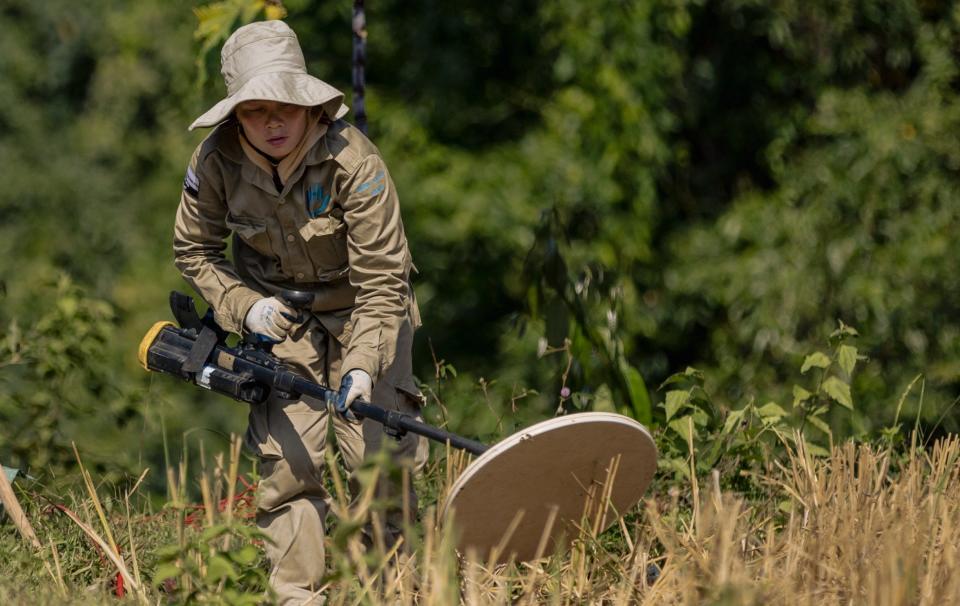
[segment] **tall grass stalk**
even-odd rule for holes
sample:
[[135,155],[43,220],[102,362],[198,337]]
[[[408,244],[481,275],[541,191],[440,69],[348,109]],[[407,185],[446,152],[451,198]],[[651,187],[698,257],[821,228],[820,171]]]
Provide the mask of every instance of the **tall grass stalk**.
[[[385,604],[678,604],[940,604],[960,601],[960,437],[944,438],[925,450],[843,443],[824,457],[814,457],[800,433],[761,484],[765,492],[748,498],[721,490],[727,481],[716,471],[691,483],[651,492],[645,502],[605,531],[610,481],[592,488],[594,501],[585,505],[583,523],[569,532],[565,548],[552,553],[553,545],[544,539],[540,546],[541,557],[530,562],[499,564],[491,554],[455,552],[455,530],[443,522],[431,502],[422,507],[420,520],[402,540],[387,547],[382,528],[374,522],[372,536],[363,532],[364,522],[377,519],[384,505],[376,489],[377,467],[363,470],[360,492],[352,494],[333,456],[327,461],[331,489],[326,578],[315,594],[316,602],[334,605]],[[112,528],[125,528],[123,549],[129,564],[115,552],[107,539],[74,514],[71,518],[102,549],[112,568],[96,565],[96,553],[75,546],[70,529],[43,511],[39,501],[24,500],[52,557],[19,548],[15,534],[0,536],[0,549],[17,555],[9,576],[0,582],[0,599],[10,603],[59,604],[65,595],[83,594],[82,603],[111,603],[109,576],[119,569],[135,600],[150,603],[269,603],[263,558],[256,547],[259,536],[251,520],[230,507],[231,486],[236,486],[240,455],[236,440],[211,469],[202,463],[195,480],[207,510],[198,515],[182,482],[167,489],[178,499],[158,515],[134,510],[131,498],[144,476],[124,496],[124,508],[98,509],[96,492],[75,496],[74,508],[99,518],[99,510]],[[452,452],[431,464],[424,479],[442,500],[465,466],[466,456]],[[184,479],[185,466],[167,476]],[[185,523],[187,509],[199,527]],[[221,493],[228,497],[222,510],[217,505]],[[96,486],[89,475],[83,483]]]

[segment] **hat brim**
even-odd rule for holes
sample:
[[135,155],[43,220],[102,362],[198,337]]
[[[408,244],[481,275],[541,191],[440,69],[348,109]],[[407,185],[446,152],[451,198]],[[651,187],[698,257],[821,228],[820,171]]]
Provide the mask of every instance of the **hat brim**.
[[189,130],[215,126],[229,117],[238,103],[251,100],[267,100],[310,107],[323,106],[325,113],[333,119],[339,119],[349,111],[347,106],[342,103],[345,94],[325,82],[306,73],[274,72],[253,77],[234,94],[223,99],[198,118],[190,125]]

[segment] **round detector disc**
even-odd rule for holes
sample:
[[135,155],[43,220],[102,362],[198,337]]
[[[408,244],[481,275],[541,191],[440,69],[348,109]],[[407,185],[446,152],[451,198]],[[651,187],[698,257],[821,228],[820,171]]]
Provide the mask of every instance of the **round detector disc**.
[[[485,559],[492,548],[499,547],[496,560],[505,562],[512,556],[521,561],[552,553],[563,536],[576,536],[577,527],[584,523],[605,529],[642,498],[656,470],[657,452],[652,436],[641,424],[625,416],[610,413],[593,412],[573,414],[540,422],[497,443],[469,465],[454,484],[442,508],[441,519],[453,522],[458,532],[458,549],[462,554],[471,549]],[[599,513],[597,504],[603,501],[605,487],[609,494],[609,510]]]

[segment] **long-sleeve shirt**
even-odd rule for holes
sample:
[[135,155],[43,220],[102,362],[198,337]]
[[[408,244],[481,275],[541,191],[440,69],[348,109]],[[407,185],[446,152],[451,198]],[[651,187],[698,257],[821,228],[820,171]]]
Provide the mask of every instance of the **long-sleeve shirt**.
[[[246,313],[256,300],[288,288],[315,292],[312,312],[344,348],[343,370],[363,369],[376,380],[381,370],[395,362],[398,331],[405,320],[419,327],[420,317],[408,278],[412,263],[402,223],[397,192],[378,150],[361,132],[340,119],[332,124],[278,191],[273,178],[243,154],[237,122],[229,121],[219,126],[197,148],[188,168],[175,225],[174,246],[175,262],[184,277],[213,309],[217,322],[228,331],[242,333]],[[232,261],[227,255],[227,238],[232,232]]]

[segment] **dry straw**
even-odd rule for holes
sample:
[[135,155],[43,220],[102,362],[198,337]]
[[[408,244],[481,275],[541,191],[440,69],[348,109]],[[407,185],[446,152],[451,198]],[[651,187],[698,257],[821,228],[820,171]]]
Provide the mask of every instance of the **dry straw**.
[[[594,501],[586,504],[583,521],[564,548],[550,555],[546,541],[541,546],[545,556],[530,562],[495,566],[489,554],[456,554],[453,531],[439,523],[435,507],[427,506],[405,540],[386,547],[375,524],[372,545],[358,529],[384,505],[370,482],[352,500],[335,460],[330,459],[331,505],[344,532],[331,529],[327,565],[330,575],[316,593],[316,602],[334,605],[373,604],[429,605],[468,604],[678,604],[835,604],[926,605],[960,603],[960,469],[960,439],[951,436],[926,449],[901,452],[850,443],[834,448],[829,457],[812,457],[798,433],[795,444],[764,479],[766,492],[749,500],[721,489],[725,479],[715,472],[695,484],[648,495],[646,501],[612,529],[601,531],[609,512],[603,503],[614,477],[594,491]],[[104,514],[91,477],[84,472],[88,498],[77,504],[87,521],[100,520],[101,532],[79,517],[74,520],[122,574],[136,602],[165,603],[170,599],[151,579],[154,571],[142,561],[148,552],[160,546],[149,542],[134,512],[119,524],[117,512],[109,521]],[[37,534],[52,548],[35,553],[48,572],[49,591],[35,591],[55,601],[77,590],[70,579],[81,566],[74,551],[58,553],[50,528],[41,523]],[[232,442],[227,463],[219,456],[211,483],[204,463],[198,483],[209,512],[219,496],[236,484],[238,455],[237,441]],[[436,483],[440,502],[469,460],[451,451],[430,467],[429,475]],[[176,514],[183,512],[184,465],[170,488]],[[110,528],[124,528],[129,549],[120,557]],[[182,541],[197,530],[182,526],[183,515],[174,515],[181,525],[169,540]],[[196,601],[217,601],[217,586],[192,595]],[[237,517],[228,509],[212,518],[217,525]],[[16,600],[18,594],[0,583],[0,596]],[[240,548],[225,541],[216,544],[221,551]]]

